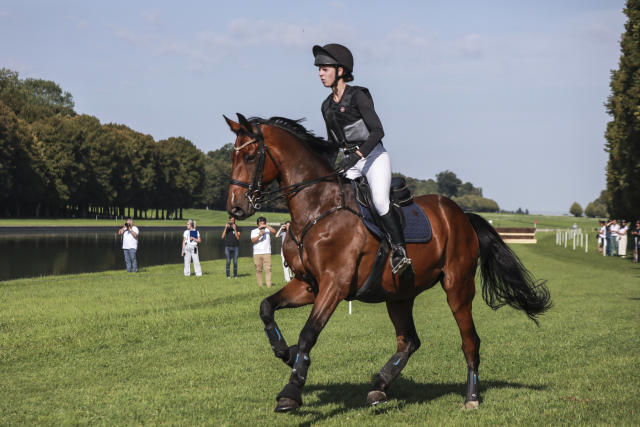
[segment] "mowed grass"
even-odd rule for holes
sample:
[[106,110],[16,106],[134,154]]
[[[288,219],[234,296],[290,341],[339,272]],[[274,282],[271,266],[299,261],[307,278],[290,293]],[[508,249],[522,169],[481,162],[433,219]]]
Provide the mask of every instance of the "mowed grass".
[[[536,220],[538,229],[546,229],[571,228],[575,222],[584,232],[598,227],[598,219],[583,217],[578,218],[571,216],[533,215],[499,213],[482,213],[480,214],[491,221],[495,227],[534,227]],[[0,218],[0,227],[29,227],[36,226],[40,227],[73,226],[107,226],[120,227],[123,222],[122,218],[115,219],[63,218]],[[224,211],[197,209],[183,209],[183,219],[191,218],[196,220],[198,226],[223,226],[228,220],[228,214]],[[257,217],[262,215],[266,217],[269,223],[281,223],[291,218],[288,212],[260,212],[243,221],[238,221],[238,225],[247,226],[254,225]],[[135,219],[136,225],[145,227],[164,226],[184,226],[184,220],[173,220]],[[155,211],[149,210],[147,216],[152,216]]]
[[[462,411],[466,374],[459,333],[440,286],[418,296],[413,313],[422,343],[390,390],[390,401],[373,409],[364,405],[371,378],[395,351],[394,330],[383,305],[354,302],[351,316],[346,301],[340,304],[311,353],[312,362],[303,399],[305,405],[295,414],[274,414],[275,397],[288,380],[291,370],[273,356],[258,315],[260,300],[283,285],[277,256],[273,255],[275,287],[269,290],[256,287],[250,258],[241,258],[239,280],[224,278],[224,261],[204,262],[204,277],[183,277],[181,264],[145,268],[139,273],[112,272],[0,282],[0,425],[141,424],[194,425],[375,425],[608,424],[637,425],[640,421],[639,379],[640,349],[640,267],[627,261],[554,246],[555,233],[538,234],[539,244],[514,247],[525,264],[538,277],[547,279],[555,305],[537,328],[524,314],[506,307],[492,312],[477,294],[474,307],[475,325],[482,340],[480,372],[482,403],[478,411]],[[295,342],[311,308],[277,311],[276,318],[289,343]]]

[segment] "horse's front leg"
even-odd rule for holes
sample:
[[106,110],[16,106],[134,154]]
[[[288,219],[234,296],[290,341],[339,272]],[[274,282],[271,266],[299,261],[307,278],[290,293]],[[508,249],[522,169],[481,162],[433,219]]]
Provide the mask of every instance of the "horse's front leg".
[[320,333],[324,327],[340,301],[344,298],[343,291],[337,289],[333,286],[325,286],[321,283],[319,292],[315,300],[314,306],[308,319],[300,334],[298,345],[298,351],[295,357],[292,371],[289,382],[285,386],[276,398],[278,402],[275,408],[275,412],[285,412],[296,409],[302,405],[302,391],[306,381],[308,369],[311,363],[309,355],[312,348],[315,344]]
[[277,292],[263,300],[260,307],[260,316],[265,325],[265,332],[276,357],[280,358],[292,368],[298,351],[298,345],[288,346],[283,335],[274,319],[274,312],[279,309],[286,308],[293,308],[303,306],[314,302],[315,296],[310,287],[306,282],[293,278],[287,285]]

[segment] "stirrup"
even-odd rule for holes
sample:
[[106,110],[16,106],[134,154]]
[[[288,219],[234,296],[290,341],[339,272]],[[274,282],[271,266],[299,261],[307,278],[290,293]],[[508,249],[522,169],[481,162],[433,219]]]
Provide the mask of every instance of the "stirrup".
[[[410,258],[408,258],[405,249],[401,246],[396,247],[392,248],[392,253],[390,257],[390,261],[392,269],[392,273],[395,275],[399,275],[403,273],[407,268],[411,266],[412,262]],[[394,266],[394,257],[399,258]]]

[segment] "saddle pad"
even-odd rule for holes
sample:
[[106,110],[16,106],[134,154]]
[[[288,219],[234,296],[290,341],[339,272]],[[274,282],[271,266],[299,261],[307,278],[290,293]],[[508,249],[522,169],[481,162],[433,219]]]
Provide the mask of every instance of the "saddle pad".
[[[417,203],[412,203],[401,208],[405,218],[405,225],[403,231],[406,243],[426,243],[430,241],[432,237],[432,231],[429,219]],[[379,240],[382,240],[384,234],[380,229],[373,221],[370,209],[362,205],[358,202],[357,204],[364,224]]]

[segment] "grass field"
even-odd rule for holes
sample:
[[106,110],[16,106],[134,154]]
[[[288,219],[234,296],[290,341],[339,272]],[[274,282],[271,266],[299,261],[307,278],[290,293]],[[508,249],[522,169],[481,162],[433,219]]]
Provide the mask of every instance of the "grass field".
[[[440,288],[429,290],[417,298],[413,315],[423,344],[390,390],[390,402],[373,409],[364,405],[370,379],[395,351],[394,331],[383,306],[353,302],[353,315],[348,314],[346,302],[341,303],[310,355],[312,360],[302,409],[292,414],[274,414],[275,397],[289,378],[290,369],[273,357],[258,316],[259,302],[273,290],[257,289],[250,259],[240,259],[240,279],[224,279],[224,261],[203,262],[204,277],[183,277],[181,264],[146,268],[137,275],[112,272],[0,282],[0,425],[150,424],[185,425],[493,425],[609,424],[636,425],[640,424],[640,388],[636,369],[640,363],[640,266],[628,261],[554,246],[555,233],[538,234],[539,244],[516,246],[517,253],[536,276],[548,279],[555,307],[542,318],[539,329],[521,313],[506,307],[492,312],[477,295],[474,308],[476,327],[482,340],[480,373],[482,404],[478,411],[461,411],[465,391],[466,369],[460,346],[459,332]],[[293,344],[310,311],[307,307],[275,313],[282,330],[289,342]],[[275,268],[274,278],[281,279],[281,269]]]
[[[483,213],[484,218],[491,219],[494,227],[534,227],[536,220],[538,229],[563,228],[571,228],[574,223],[586,230],[591,230],[598,226],[598,220],[584,217],[578,218],[570,216],[528,215],[497,213]],[[83,219],[65,218],[61,219],[35,218],[18,219],[0,218],[0,226],[22,226],[119,226],[123,223],[122,219]],[[223,211],[219,211],[199,209],[185,209],[182,217],[196,219],[198,226],[222,226],[228,219],[228,214]],[[270,223],[280,223],[290,219],[288,213],[278,213],[267,212],[260,214],[256,214],[244,221],[237,222],[245,226],[255,224],[255,219],[260,215],[264,215]],[[139,219],[134,222],[140,226],[183,226],[183,220],[149,220]]]
[[[116,219],[57,218],[55,219],[47,218],[0,218],[0,226],[11,227],[38,226],[43,227],[54,226],[121,226],[124,221],[122,218]],[[135,224],[139,226],[151,227],[156,226],[174,226],[183,227],[185,219],[195,219],[198,226],[222,226],[228,221],[229,215],[224,211],[219,211],[200,209],[183,209],[183,216],[184,220],[170,220],[136,219]],[[289,213],[264,212],[256,214],[244,221],[238,221],[238,224],[246,226],[256,224],[256,218],[260,215],[264,215],[269,223],[280,223],[290,219]]]

